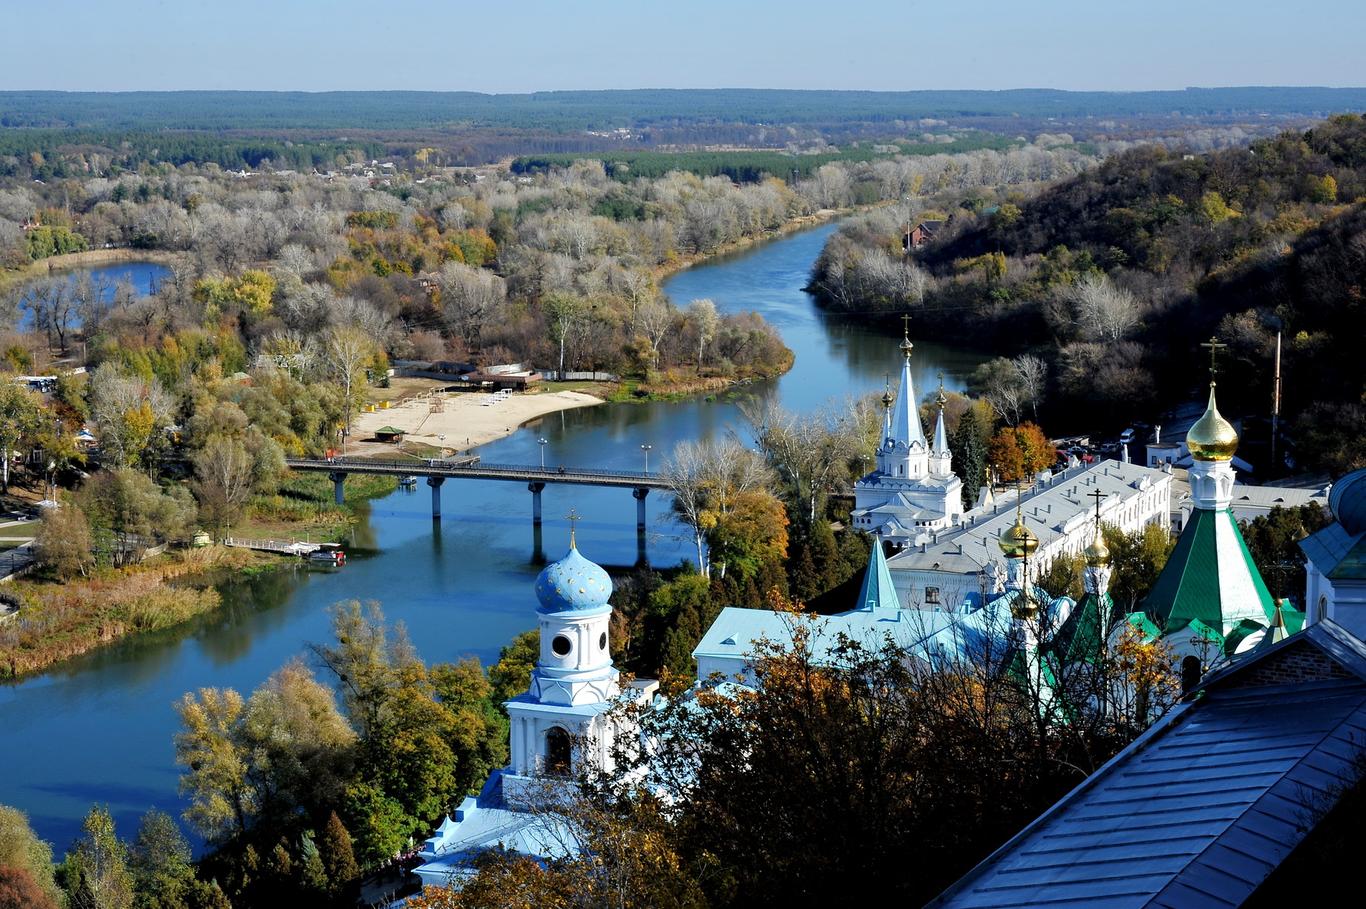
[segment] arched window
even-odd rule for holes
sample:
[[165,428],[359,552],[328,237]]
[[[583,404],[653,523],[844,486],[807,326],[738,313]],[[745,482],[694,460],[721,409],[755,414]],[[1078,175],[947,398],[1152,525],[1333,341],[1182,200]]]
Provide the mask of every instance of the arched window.
[[571,757],[572,745],[569,733],[563,727],[555,726],[547,730],[545,741],[545,770],[548,775],[567,775],[571,768]]

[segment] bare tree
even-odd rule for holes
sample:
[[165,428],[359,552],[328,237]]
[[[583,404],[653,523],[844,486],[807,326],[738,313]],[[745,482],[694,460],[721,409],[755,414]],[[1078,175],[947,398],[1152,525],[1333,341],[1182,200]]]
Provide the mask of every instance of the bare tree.
[[344,399],[344,438],[350,435],[353,411],[356,404],[356,392],[358,383],[363,384],[361,370],[374,351],[374,342],[363,330],[353,326],[333,326],[325,335],[323,345],[323,356],[332,375],[342,386]]
[[698,339],[697,371],[701,373],[706,345],[714,339],[719,325],[719,318],[715,304],[711,299],[699,299],[691,302],[688,309],[688,316],[696,328]]
[[1023,400],[1031,407],[1032,414],[1037,421],[1037,408],[1043,399],[1047,378],[1047,364],[1042,358],[1027,354],[1013,358],[1012,363],[1019,377]]
[[795,506],[794,512],[803,515],[808,522],[814,522],[825,497],[835,486],[838,479],[848,474],[851,460],[857,458],[863,449],[863,423],[853,409],[840,413],[823,412],[809,415],[798,415],[784,409],[774,399],[760,402],[747,402],[741,405],[741,412],[749,422],[761,450],[785,486],[788,500]]
[[655,299],[641,306],[637,314],[637,325],[644,334],[650,346],[653,367],[658,369],[661,345],[665,336],[675,324],[676,314],[673,309],[661,300]]
[[470,350],[478,349],[482,331],[485,325],[497,319],[506,301],[506,286],[503,279],[485,270],[471,267],[460,263],[448,262],[441,269],[439,280],[443,316],[448,326],[461,338]]
[[1067,295],[1074,308],[1083,337],[1114,342],[1121,340],[1138,325],[1141,317],[1139,303],[1132,293],[1116,285],[1104,274],[1088,273],[1068,290]]
[[716,523],[717,517],[729,513],[738,497],[746,492],[766,487],[771,480],[771,473],[761,457],[733,439],[718,441],[682,442],[659,471],[675,497],[673,505],[675,516],[692,531],[699,573],[710,577],[711,565],[706,543],[708,530]]

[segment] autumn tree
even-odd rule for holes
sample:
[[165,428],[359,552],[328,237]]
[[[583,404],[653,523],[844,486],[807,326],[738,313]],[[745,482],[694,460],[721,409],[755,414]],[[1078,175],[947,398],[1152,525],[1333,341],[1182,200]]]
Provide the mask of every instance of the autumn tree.
[[58,904],[48,893],[44,892],[28,871],[22,868],[0,866],[0,909],[58,909]]
[[40,424],[40,402],[36,395],[18,384],[0,375],[0,456],[4,462],[0,467],[0,492],[9,493],[10,469],[12,457],[24,437],[36,431]]
[[[27,817],[21,810],[0,805],[0,869],[5,869],[10,875],[8,884],[0,884],[0,894],[8,887],[12,892],[34,899],[33,906],[49,905],[55,907],[61,905],[61,895],[55,881],[51,846],[36,835],[29,825]],[[0,899],[0,906],[28,909],[30,904],[25,902],[5,903]]]
[[1014,427],[1005,426],[991,438],[988,448],[988,458],[1003,482],[1031,482],[1038,473],[1052,465],[1056,459],[1056,451],[1039,426],[1028,421]]
[[216,527],[222,532],[231,527],[239,518],[253,491],[253,465],[251,456],[240,441],[216,436],[196,454],[193,461],[195,473],[195,491],[199,502],[201,519],[206,525]]
[[158,380],[125,373],[111,363],[105,363],[96,370],[90,380],[90,409],[106,457],[116,465],[151,464],[164,444],[163,430],[171,423],[174,412],[174,401]]
[[127,865],[127,847],[117,836],[112,817],[107,809],[96,805],[86,817],[82,826],[83,833],[73,846],[62,867],[64,883],[70,905],[79,909],[132,909],[134,897],[133,876]]
[[322,354],[330,374],[340,385],[343,405],[343,430],[346,435],[350,434],[353,414],[359,403],[360,393],[365,384],[363,368],[374,352],[374,340],[357,326],[333,326],[323,337]]
[[58,580],[68,580],[78,575],[87,576],[95,563],[90,525],[83,511],[73,502],[68,501],[59,507],[46,509],[34,544],[40,561]]
[[697,372],[701,374],[706,346],[713,341],[716,335],[719,322],[716,304],[711,299],[699,299],[691,302],[687,310],[687,318],[697,338]]
[[326,874],[332,896],[339,897],[345,893],[352,884],[360,876],[354,853],[351,836],[335,811],[331,811],[318,841],[318,849]]

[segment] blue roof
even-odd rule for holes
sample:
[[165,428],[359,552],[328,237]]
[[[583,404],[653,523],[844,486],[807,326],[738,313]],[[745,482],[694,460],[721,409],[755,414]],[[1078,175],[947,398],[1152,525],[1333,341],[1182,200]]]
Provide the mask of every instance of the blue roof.
[[901,605],[892,580],[880,539],[874,536],[871,554],[857,602],[856,608],[864,610],[882,608],[900,609]]
[[757,641],[766,640],[785,645],[789,643],[795,621],[810,621],[813,656],[818,663],[834,662],[842,635],[872,649],[880,648],[889,639],[908,654],[937,665],[992,656],[1003,659],[1012,619],[1008,606],[997,601],[975,611],[954,613],[943,611],[896,609],[856,610],[832,616],[801,616],[768,610],[727,607],[719,614],[693,652],[694,657],[747,658],[753,654]]
[[[1028,907],[1047,906],[1130,907],[1240,906],[1309,832],[1304,820],[1339,797],[1343,786],[1355,779],[1355,763],[1366,733],[1366,649],[1347,633],[1326,621],[1211,676],[1201,697],[1176,709],[931,904],[936,907]],[[1321,673],[1324,680],[1274,685],[1275,673],[1257,674],[1258,667],[1284,656],[1297,661],[1305,648],[1315,649],[1338,667]]]
[[595,611],[606,609],[613,589],[612,581],[605,570],[580,554],[571,538],[569,552],[562,558],[543,569],[535,582],[535,592],[540,604],[540,612]]

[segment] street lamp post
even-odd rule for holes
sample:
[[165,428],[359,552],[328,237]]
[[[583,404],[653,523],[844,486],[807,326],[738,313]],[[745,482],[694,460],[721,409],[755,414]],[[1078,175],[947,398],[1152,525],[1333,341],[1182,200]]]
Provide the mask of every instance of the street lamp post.
[[537,440],[540,450],[540,466],[543,471],[545,468],[545,447],[548,443],[548,439],[542,437]]
[[653,446],[649,444],[641,444],[640,447],[644,454],[644,469],[647,474],[649,471],[649,453]]

